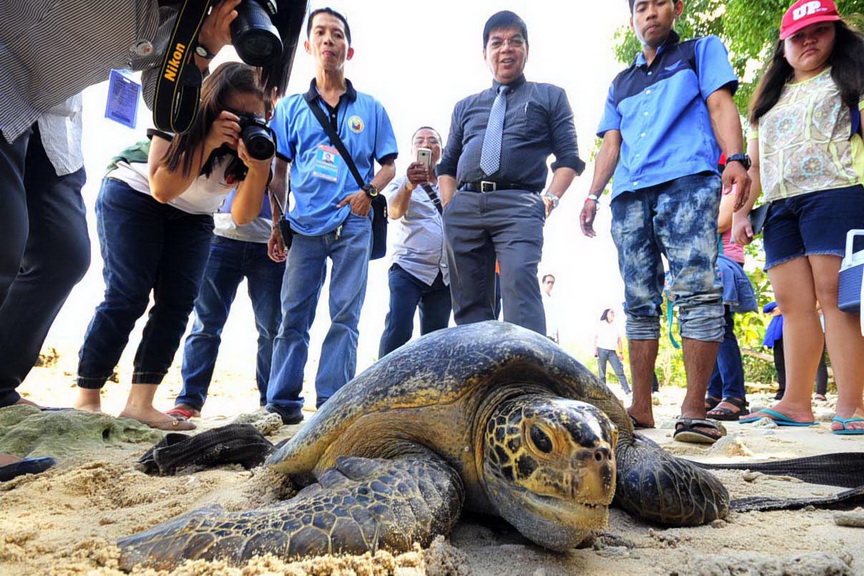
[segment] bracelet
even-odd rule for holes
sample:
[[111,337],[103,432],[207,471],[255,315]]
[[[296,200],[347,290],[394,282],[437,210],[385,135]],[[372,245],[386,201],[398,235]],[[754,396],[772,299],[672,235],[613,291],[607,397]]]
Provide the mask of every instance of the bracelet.
[[586,197],[585,202],[590,201],[588,200],[593,201],[599,204],[599,199],[597,195],[591,194]]

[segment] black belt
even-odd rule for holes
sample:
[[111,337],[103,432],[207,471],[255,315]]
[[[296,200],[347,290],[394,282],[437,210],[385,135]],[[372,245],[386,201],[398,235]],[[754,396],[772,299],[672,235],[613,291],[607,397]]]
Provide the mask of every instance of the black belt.
[[479,181],[475,182],[464,182],[459,188],[460,191],[480,192],[482,193],[491,192],[498,190],[524,190],[533,192],[537,192],[530,187],[519,183],[515,183],[492,181]]

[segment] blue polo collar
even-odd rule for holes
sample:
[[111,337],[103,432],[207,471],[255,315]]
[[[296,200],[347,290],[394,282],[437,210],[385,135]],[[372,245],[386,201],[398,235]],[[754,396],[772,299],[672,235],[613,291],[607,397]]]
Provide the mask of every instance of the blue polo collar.
[[[670,30],[670,32],[663,44],[658,48],[657,55],[658,57],[671,47],[680,42],[680,37],[675,30]],[[635,58],[633,64],[636,66],[647,66],[647,60],[645,59],[644,52],[639,52]],[[655,56],[655,62],[657,59]]]
[[[304,95],[305,100],[308,102],[312,102],[320,98],[320,94],[317,88],[317,82],[315,78],[313,78],[310,83],[310,89]],[[345,80],[346,84],[346,92],[339,98],[347,97],[349,101],[354,102],[357,98],[357,93],[352,84],[351,81],[346,78]]]

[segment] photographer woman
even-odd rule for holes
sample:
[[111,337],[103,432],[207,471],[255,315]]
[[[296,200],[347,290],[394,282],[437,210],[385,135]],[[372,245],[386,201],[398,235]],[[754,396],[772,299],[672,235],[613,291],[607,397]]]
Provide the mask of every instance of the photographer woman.
[[147,133],[151,140],[123,151],[104,180],[96,205],[98,233],[104,265],[105,295],[89,326],[79,355],[77,408],[92,411],[101,410],[100,390],[113,373],[136,321],[144,314],[152,291],[154,301],[135,356],[131,390],[121,416],[135,419],[157,429],[188,430],[196,427],[190,422],[172,417],[153,408],[154,392],[171,365],[201,283],[212,237],[213,223],[212,215],[234,187],[262,194],[268,183],[271,158],[259,160],[250,156],[241,138],[240,115],[269,116],[270,102],[262,90],[257,70],[243,63],[227,63],[218,67],[203,83],[201,105],[193,127],[185,134],[174,137],[154,130]]

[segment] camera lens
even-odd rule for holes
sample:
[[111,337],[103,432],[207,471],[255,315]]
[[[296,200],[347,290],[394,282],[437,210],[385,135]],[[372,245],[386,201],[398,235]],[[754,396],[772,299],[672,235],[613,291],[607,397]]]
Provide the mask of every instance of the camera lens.
[[245,127],[242,131],[241,136],[248,152],[254,158],[258,160],[264,160],[272,157],[275,152],[275,144],[266,128],[256,124],[252,124]]
[[236,9],[239,15],[230,25],[232,44],[240,58],[247,64],[251,66],[265,66],[279,57],[282,51],[282,42],[278,31],[273,24],[267,11],[255,0],[244,0]]

